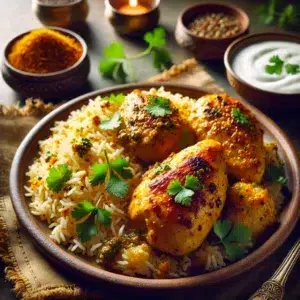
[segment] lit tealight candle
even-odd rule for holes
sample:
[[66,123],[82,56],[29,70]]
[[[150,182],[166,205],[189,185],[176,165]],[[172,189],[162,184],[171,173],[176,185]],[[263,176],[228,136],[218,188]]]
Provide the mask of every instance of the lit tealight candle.
[[120,7],[119,10],[119,12],[127,15],[138,15],[143,14],[149,11],[149,8],[138,3],[138,0],[129,0],[129,3]]

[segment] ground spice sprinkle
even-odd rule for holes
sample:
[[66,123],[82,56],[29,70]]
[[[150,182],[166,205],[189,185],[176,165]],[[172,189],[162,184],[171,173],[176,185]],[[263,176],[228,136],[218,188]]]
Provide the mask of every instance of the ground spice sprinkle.
[[73,38],[51,29],[43,28],[32,31],[21,38],[14,43],[8,56],[9,63],[14,67],[25,72],[43,74],[55,72],[65,69],[75,64],[79,60],[82,55],[83,51],[81,44]]

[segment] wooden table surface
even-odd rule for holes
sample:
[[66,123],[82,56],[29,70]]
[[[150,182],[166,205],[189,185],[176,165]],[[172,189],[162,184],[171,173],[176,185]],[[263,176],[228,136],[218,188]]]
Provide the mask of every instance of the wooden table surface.
[[[88,30],[83,34],[87,42],[91,61],[91,70],[87,84],[76,94],[80,95],[90,91],[114,85],[112,81],[102,79],[98,72],[98,61],[104,47],[114,41],[119,40],[124,43],[127,53],[132,54],[136,53],[143,48],[142,44],[135,41],[129,40],[118,36],[103,15],[104,9],[104,0],[89,0],[90,8],[90,13],[88,19]],[[18,34],[30,29],[42,26],[31,11],[31,0],[21,0],[7,1],[1,0],[0,3],[0,51],[2,54],[6,42]],[[189,5],[198,2],[197,0],[161,0],[161,20],[160,24],[165,27],[168,33],[168,46],[171,50],[172,56],[175,63],[178,63],[191,56],[188,52],[181,48],[177,45],[173,35],[177,18],[180,11]],[[281,126],[294,142],[300,152],[300,129],[299,114],[297,112],[278,115],[268,114]],[[251,23],[251,32],[258,32],[276,29],[261,24],[256,13],[256,8],[260,3],[268,1],[254,0],[228,0],[223,2],[227,2],[238,5],[244,9],[250,15]],[[209,72],[226,91],[234,96],[238,97],[229,85],[225,76],[225,72],[223,61],[203,62]],[[17,95],[0,77],[0,104],[13,104],[24,100]],[[143,80],[155,74],[149,59],[145,58],[135,62],[135,66],[136,78]],[[3,264],[1,262],[0,279],[0,300],[6,300],[15,299],[15,296],[10,291],[11,285],[4,280]],[[297,299],[290,294],[286,299]],[[286,252],[282,251],[282,258]],[[299,272],[299,262],[297,268]],[[292,239],[289,244],[293,243]]]

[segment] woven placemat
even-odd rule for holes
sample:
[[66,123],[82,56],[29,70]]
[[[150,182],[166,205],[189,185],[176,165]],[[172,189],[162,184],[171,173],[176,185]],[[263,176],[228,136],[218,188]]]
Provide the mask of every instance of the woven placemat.
[[[39,99],[33,100],[26,100],[26,105],[22,107],[14,106],[0,106],[0,209],[0,255],[6,266],[6,278],[14,284],[13,289],[17,296],[24,299],[113,299],[102,286],[85,284],[50,263],[38,250],[23,228],[19,225],[10,200],[8,182],[10,166],[15,152],[19,144],[32,127],[46,114],[56,107],[52,104],[46,104]],[[217,299],[221,300],[238,299],[244,299],[258,287],[272,273],[284,255],[278,255],[263,266],[223,285],[205,288],[201,288],[198,292],[193,291],[189,297],[193,299]],[[178,84],[188,84],[200,87],[210,93],[218,93],[223,91],[221,87],[217,85],[208,73],[193,59],[189,59],[165,72],[149,79],[150,82],[170,82]],[[294,299],[300,298],[300,281],[296,280],[293,286],[296,295]],[[177,291],[176,295],[172,295],[172,299],[183,299],[187,297],[188,291],[183,294]],[[122,295],[114,296],[114,299],[120,299]],[[131,296],[132,300],[138,296]],[[157,295],[155,299],[161,298]],[[114,295],[119,294],[114,291]],[[165,300],[168,296],[163,296]]]

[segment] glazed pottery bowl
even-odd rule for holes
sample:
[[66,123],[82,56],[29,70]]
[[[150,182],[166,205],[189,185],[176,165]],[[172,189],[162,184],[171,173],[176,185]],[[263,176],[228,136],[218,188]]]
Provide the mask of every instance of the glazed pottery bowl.
[[233,71],[232,64],[234,58],[237,53],[244,48],[257,42],[270,41],[288,41],[300,44],[300,37],[295,35],[284,33],[259,33],[257,34],[249,35],[241,38],[232,43],[228,48],[224,56],[224,62],[226,69],[227,78],[230,84],[236,91],[240,95],[256,106],[264,110],[283,110],[296,108],[300,109],[300,93],[294,94],[285,94],[263,90],[247,83],[243,80]]
[[78,41],[81,45],[83,49],[82,57],[73,65],[63,70],[51,73],[43,74],[30,73],[22,71],[12,66],[8,61],[8,55],[13,44],[19,39],[30,32],[31,30],[23,33],[11,40],[5,47],[2,68],[2,75],[5,81],[12,89],[26,97],[40,97],[44,99],[53,99],[65,96],[72,93],[81,87],[86,82],[90,68],[89,58],[87,52],[87,46],[84,40],[77,34],[69,30],[55,27],[47,27],[54,30],[55,30],[71,37]]
[[[183,11],[178,17],[175,35],[177,41],[179,45],[188,49],[193,52],[193,53],[197,59],[205,60],[214,59],[222,59],[228,45],[235,40],[248,32],[250,23],[248,15],[241,9],[235,6],[218,2],[212,3],[200,2],[200,3],[190,6]],[[188,29],[188,25],[198,16],[207,13],[225,13],[236,17],[239,21],[242,29],[237,34],[227,38],[216,39],[201,37],[197,35]]]
[[[104,96],[112,93],[116,94],[121,93],[126,94],[136,89],[144,89],[159,88],[162,84],[154,84],[134,84],[119,86],[93,92],[75,99],[59,107],[42,119],[29,133],[18,148],[12,164],[10,176],[10,194],[17,215],[22,225],[26,228],[30,235],[50,258],[56,263],[58,268],[64,267],[76,274],[81,278],[95,281],[99,284],[103,282],[107,285],[111,284],[115,286],[130,288],[138,291],[145,290],[150,291],[173,290],[191,288],[216,284],[242,274],[265,261],[271,254],[283,244],[293,229],[298,219],[300,207],[300,194],[299,190],[300,180],[300,167],[297,154],[289,139],[275,123],[255,108],[243,102],[255,116],[265,133],[265,138],[277,142],[281,157],[285,162],[291,196],[280,217],[281,221],[279,226],[273,234],[261,245],[243,259],[214,272],[176,279],[155,279],[135,278],[110,272],[102,269],[89,259],[81,256],[77,256],[56,244],[49,237],[49,227],[29,212],[29,204],[25,198],[26,172],[38,151],[38,141],[47,138],[50,133],[50,129],[56,121],[66,120],[70,113],[88,103],[89,99],[94,98],[99,95]],[[163,84],[165,90],[191,97],[196,99],[206,94],[203,90],[194,87]]]

